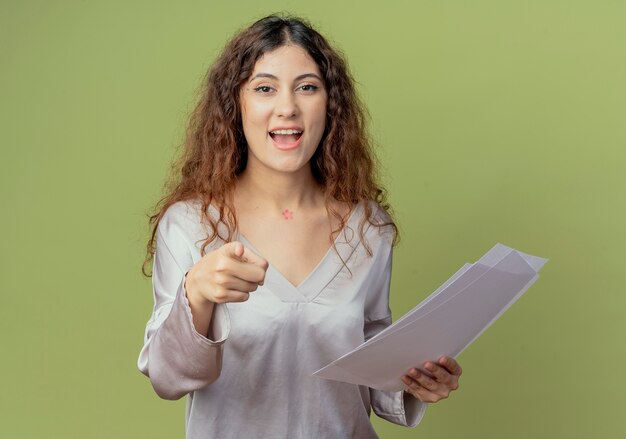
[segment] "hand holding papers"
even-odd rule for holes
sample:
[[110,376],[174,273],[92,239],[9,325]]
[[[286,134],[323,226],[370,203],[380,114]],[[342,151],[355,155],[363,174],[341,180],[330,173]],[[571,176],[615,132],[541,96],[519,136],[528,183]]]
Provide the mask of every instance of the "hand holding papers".
[[411,368],[421,366],[427,361],[435,361],[442,355],[456,357],[468,346],[531,286],[540,277],[537,273],[548,259],[526,254],[501,244],[497,244],[474,264],[466,264],[426,299],[393,324],[363,344],[313,374],[318,377],[363,385],[382,390],[399,391],[407,387],[399,378]]

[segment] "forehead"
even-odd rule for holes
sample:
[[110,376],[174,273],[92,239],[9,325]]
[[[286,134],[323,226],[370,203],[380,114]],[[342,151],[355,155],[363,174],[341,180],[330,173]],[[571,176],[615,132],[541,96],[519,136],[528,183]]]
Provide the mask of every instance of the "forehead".
[[315,62],[306,51],[302,47],[295,45],[285,45],[266,53],[259,58],[256,62],[251,76],[261,73],[269,73],[279,77],[292,75],[296,76],[302,73],[315,73],[320,74],[319,68]]

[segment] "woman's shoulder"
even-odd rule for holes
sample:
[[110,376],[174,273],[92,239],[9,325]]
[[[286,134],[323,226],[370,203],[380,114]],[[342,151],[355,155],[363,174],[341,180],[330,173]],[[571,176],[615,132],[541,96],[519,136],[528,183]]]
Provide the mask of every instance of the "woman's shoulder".
[[393,219],[387,210],[376,201],[371,199],[362,201],[363,205],[368,204],[372,221],[376,224],[381,224],[393,223]]
[[[175,202],[168,206],[161,218],[158,225],[158,237],[171,245],[185,245],[189,248],[194,248],[197,252],[194,257],[195,258],[207,251],[218,248],[224,243],[220,235],[216,236],[212,233],[213,228],[210,222],[203,213],[203,203],[199,200],[184,200]],[[207,210],[208,215],[215,221],[219,215],[219,212],[212,204]],[[216,226],[222,233],[222,237],[224,232],[221,225]],[[214,238],[207,242],[210,236],[214,236]]]
[[358,222],[363,229],[364,233],[364,237],[368,240],[380,240],[387,241],[390,245],[394,242],[396,233],[395,223],[388,211],[375,200],[367,199],[359,202],[355,208],[359,210],[358,214],[360,221]]
[[[205,236],[210,230],[210,226],[206,220],[202,213],[202,203],[198,200],[193,199],[191,200],[183,200],[177,201],[167,207],[160,220],[158,226],[161,231],[167,233],[175,229],[179,232],[191,238],[195,238],[199,236]],[[215,209],[211,205],[208,210],[209,215],[214,216]]]
[[160,221],[160,224],[177,223],[194,223],[199,222],[201,215],[200,206],[198,202],[194,200],[179,200],[167,207]]

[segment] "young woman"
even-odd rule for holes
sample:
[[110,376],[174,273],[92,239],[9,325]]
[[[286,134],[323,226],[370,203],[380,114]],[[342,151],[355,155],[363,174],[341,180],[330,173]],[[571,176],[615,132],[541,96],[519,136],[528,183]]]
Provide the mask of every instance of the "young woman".
[[153,278],[155,306],[147,327],[138,365],[161,398],[174,399],[187,395],[186,427],[188,438],[376,438],[369,418],[371,407],[380,416],[399,425],[416,426],[428,403],[440,400],[457,388],[461,368],[453,358],[443,357],[425,365],[432,378],[413,368],[400,378],[407,390],[393,393],[315,377],[310,375],[391,324],[388,300],[392,253],[397,234],[383,191],[377,181],[375,163],[366,131],[364,114],[344,60],[319,33],[301,19],[272,16],[261,19],[234,37],[209,71],[203,95],[192,116],[185,147],[167,196],[157,204],[146,264],[154,257]]

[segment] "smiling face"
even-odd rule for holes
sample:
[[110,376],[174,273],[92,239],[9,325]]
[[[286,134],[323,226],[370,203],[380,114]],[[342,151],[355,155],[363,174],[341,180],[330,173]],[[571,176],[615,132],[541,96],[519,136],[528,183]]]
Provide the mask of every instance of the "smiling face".
[[294,45],[286,45],[265,54],[258,59],[249,80],[241,88],[241,106],[243,131],[248,145],[248,160],[246,172],[253,167],[261,167],[267,171],[286,172],[291,173],[303,170],[310,173],[309,162],[319,144],[325,128],[327,95],[318,66],[302,47]]

